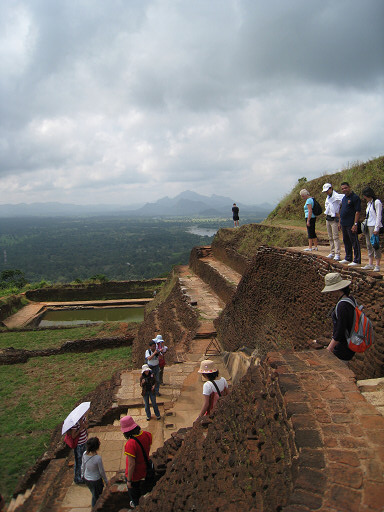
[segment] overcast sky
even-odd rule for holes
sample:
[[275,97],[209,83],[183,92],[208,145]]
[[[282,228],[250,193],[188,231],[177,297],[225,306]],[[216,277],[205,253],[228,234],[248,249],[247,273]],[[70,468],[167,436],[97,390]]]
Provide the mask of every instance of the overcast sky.
[[248,204],[279,201],[303,175],[310,179],[384,154],[384,0],[15,0],[1,0],[0,29],[0,203],[60,201],[79,204],[147,202],[189,190],[206,195],[224,195]]

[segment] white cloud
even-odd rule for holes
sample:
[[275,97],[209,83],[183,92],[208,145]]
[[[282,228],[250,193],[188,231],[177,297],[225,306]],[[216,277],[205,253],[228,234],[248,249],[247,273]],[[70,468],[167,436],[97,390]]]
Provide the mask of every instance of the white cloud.
[[188,188],[204,194],[236,195],[236,201],[252,203],[277,200],[302,176],[315,177],[326,171],[336,171],[351,161],[368,159],[383,154],[384,74],[382,52],[384,38],[381,24],[384,12],[382,0],[325,0],[320,2],[273,0],[267,3],[250,0],[207,1],[139,0],[102,2],[62,0],[52,3],[45,0],[4,0],[0,25],[0,186],[7,191],[1,202],[66,201],[82,203],[144,201],[178,193]]

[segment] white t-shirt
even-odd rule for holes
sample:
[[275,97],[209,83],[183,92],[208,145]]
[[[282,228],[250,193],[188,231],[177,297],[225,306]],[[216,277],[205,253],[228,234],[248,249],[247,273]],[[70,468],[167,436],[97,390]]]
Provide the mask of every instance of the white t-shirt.
[[[208,381],[204,383],[203,388],[203,395],[207,395],[208,396],[216,392],[217,394],[217,391],[212,381]],[[224,389],[229,387],[228,386],[227,382],[224,377],[220,377],[222,378],[215,380],[215,382],[217,386],[220,391],[220,393],[223,393]]]
[[145,354],[145,358],[148,362],[147,364],[152,367],[155,366],[159,365],[159,360],[158,355],[149,360],[148,358],[154,353],[149,349],[147,349]]

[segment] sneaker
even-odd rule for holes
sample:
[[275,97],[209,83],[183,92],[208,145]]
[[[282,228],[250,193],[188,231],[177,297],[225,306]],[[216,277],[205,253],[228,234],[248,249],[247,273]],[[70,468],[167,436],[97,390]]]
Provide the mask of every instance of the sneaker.
[[373,271],[378,272],[380,272],[380,267],[379,266],[375,266],[373,270]]
[[151,420],[151,417],[148,417],[146,418],[148,422],[149,421]]
[[374,268],[374,266],[370,264],[368,264],[363,267],[361,268],[364,270],[373,270]]
[[336,259],[333,253],[331,253],[327,255],[327,258],[332,259]]
[[158,420],[161,420],[161,416],[159,416],[155,418]]
[[134,505],[133,501],[129,501],[131,502],[129,504],[131,508],[135,508],[135,503]]
[[347,265],[352,267],[353,266],[358,266],[359,264],[360,263],[352,262]]
[[312,249],[314,251],[318,251],[318,247],[317,246]]
[[312,251],[312,248],[311,248],[307,247],[309,248],[304,249],[304,251]]
[[349,265],[350,262],[348,260],[344,259],[339,262],[342,264],[347,264],[348,263]]
[[335,255],[334,258],[335,261],[339,261],[340,263],[340,256],[339,255]]

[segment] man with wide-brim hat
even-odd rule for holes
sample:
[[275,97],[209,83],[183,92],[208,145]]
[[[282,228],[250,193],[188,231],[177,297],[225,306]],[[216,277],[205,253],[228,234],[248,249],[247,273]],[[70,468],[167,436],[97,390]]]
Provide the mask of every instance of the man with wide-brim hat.
[[332,353],[341,360],[347,363],[354,357],[355,353],[349,349],[346,334],[352,331],[356,301],[350,293],[351,280],[347,279],[343,279],[340,273],[329,273],[324,277],[325,285],[321,293],[334,293],[341,294],[337,303],[332,312],[333,332],[332,338],[327,348]]
[[127,439],[124,450],[126,457],[126,468],[125,473],[131,508],[135,508],[138,504],[142,491],[141,486],[142,482],[145,478],[147,471],[147,466],[143,451],[145,451],[147,458],[149,458],[149,453],[152,442],[152,434],[141,429],[139,425],[133,420],[132,416],[128,415],[120,419],[120,426],[125,438]]

